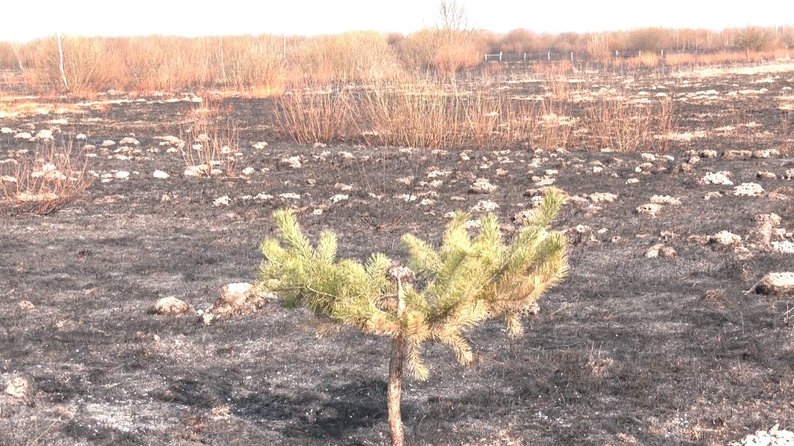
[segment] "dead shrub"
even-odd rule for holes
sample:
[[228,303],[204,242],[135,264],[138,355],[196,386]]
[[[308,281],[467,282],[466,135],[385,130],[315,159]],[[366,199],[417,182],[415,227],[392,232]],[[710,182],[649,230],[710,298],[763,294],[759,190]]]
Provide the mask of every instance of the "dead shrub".
[[288,70],[288,78],[291,85],[297,87],[335,83],[363,82],[365,83],[399,76],[401,72],[394,51],[389,45],[385,34],[374,32],[350,32],[337,35],[320,36],[298,40],[290,51],[291,55]]
[[17,156],[8,159],[0,163],[0,212],[12,215],[28,214],[47,215],[76,200],[92,183],[93,178],[87,171],[88,164],[87,159],[82,152],[73,152],[71,144],[60,146],[50,142],[39,145],[33,152],[23,151],[17,152]]
[[262,36],[242,36],[222,37],[213,42],[218,47],[218,65],[220,81],[224,86],[240,91],[249,90],[255,87],[283,90],[284,85],[285,67],[284,40],[275,36],[266,35]]

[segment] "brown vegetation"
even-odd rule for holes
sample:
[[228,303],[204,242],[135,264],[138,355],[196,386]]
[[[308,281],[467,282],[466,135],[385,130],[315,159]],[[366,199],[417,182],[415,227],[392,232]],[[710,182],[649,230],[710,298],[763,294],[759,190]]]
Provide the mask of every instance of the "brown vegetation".
[[0,165],[0,213],[15,215],[26,214],[47,215],[78,198],[83,191],[89,187],[93,180],[87,169],[87,160],[82,152],[74,153],[71,144],[60,146],[51,141],[42,143],[32,152],[22,151]]
[[406,35],[358,32],[312,37],[292,37],[272,35],[189,38],[162,36],[117,38],[65,36],[63,40],[65,82],[61,79],[56,38],[52,36],[21,44],[0,42],[0,69],[16,71],[30,90],[49,93],[66,91],[79,94],[118,89],[144,92],[204,88],[259,94],[275,94],[299,86],[346,82],[369,82],[399,79],[408,74],[432,72],[448,80],[457,72],[479,66],[485,61],[485,54],[510,54],[513,60],[532,62],[536,71],[545,72],[545,63],[595,63],[594,67],[632,69],[766,60],[777,57],[789,57],[789,49],[794,43],[794,29],[790,27],[765,28],[755,27],[721,30],[644,28],[627,31],[588,33],[537,34],[521,28],[502,35],[468,28],[463,14],[455,2],[447,2],[447,10],[442,9],[437,26]]
[[278,123],[282,134],[299,143],[309,144],[316,143],[361,142],[373,146],[395,146],[445,149],[472,146],[496,149],[513,147],[517,144],[540,148],[567,147],[572,140],[573,128],[568,114],[571,110],[571,104],[561,96],[563,88],[549,86],[551,96],[537,100],[519,100],[491,93],[444,89],[429,83],[381,83],[374,86],[357,90],[328,88],[317,90],[296,90],[283,95],[279,102]]
[[224,115],[219,106],[211,101],[205,100],[200,107],[195,108],[192,113],[194,119],[183,138],[184,142],[179,146],[179,150],[185,163],[187,169],[198,176],[211,176],[223,173],[228,176],[233,175],[235,164],[235,155],[239,150],[239,131],[236,125],[228,115]]

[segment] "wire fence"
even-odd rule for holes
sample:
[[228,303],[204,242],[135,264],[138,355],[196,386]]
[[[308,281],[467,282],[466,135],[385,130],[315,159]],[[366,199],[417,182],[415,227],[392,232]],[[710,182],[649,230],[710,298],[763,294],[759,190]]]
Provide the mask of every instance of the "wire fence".
[[620,51],[616,50],[606,55],[599,57],[595,57],[587,51],[570,51],[550,50],[543,52],[509,52],[487,53],[483,55],[483,62],[523,63],[548,62],[562,61],[567,60],[573,62],[585,62],[602,61],[606,59],[628,59],[636,57],[651,56],[657,56],[663,59],[667,56],[672,55],[697,55],[710,54],[705,52],[673,50],[662,49],[657,51],[640,50],[638,51]]

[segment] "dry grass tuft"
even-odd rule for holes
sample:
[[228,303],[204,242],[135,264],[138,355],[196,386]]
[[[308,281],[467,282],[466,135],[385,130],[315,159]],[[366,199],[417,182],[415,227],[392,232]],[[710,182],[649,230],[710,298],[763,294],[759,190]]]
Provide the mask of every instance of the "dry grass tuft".
[[209,101],[204,101],[201,107],[196,108],[193,113],[196,119],[181,139],[185,141],[179,148],[187,169],[196,176],[217,176],[223,174],[230,177],[234,174],[236,155],[239,151],[239,130],[236,124],[228,117],[217,117],[221,113],[218,106]]
[[11,158],[0,164],[0,213],[15,215],[26,214],[45,215],[50,214],[75,200],[89,187],[93,180],[92,176],[87,172],[88,163],[82,152],[74,153],[71,144],[59,146],[51,142],[39,145],[33,153],[25,151],[15,158]]

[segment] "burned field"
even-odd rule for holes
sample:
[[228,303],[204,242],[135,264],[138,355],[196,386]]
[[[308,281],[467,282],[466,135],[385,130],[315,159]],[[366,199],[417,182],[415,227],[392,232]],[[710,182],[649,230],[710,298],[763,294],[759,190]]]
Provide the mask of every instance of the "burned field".
[[[526,320],[524,337],[508,341],[503,324],[491,323],[469,333],[477,359],[472,367],[458,367],[449,351],[431,346],[424,353],[431,372],[428,381],[407,383],[402,403],[408,444],[594,444],[729,444],[759,429],[794,427],[794,302],[790,294],[757,294],[755,285],[768,273],[794,270],[794,162],[791,135],[794,71],[784,68],[592,80],[579,94],[622,94],[640,101],[663,93],[673,100],[676,123],[664,152],[513,148],[441,150],[337,144],[298,145],[284,140],[271,117],[274,104],[266,99],[226,99],[221,106],[236,122],[233,162],[214,175],[190,174],[185,158],[174,146],[197,111],[193,98],[115,96],[67,103],[28,99],[8,99],[0,116],[2,167],[40,145],[39,131],[58,127],[54,137],[83,147],[93,183],[72,202],[47,216],[5,213],[0,220],[0,378],[0,445],[151,444],[307,445],[388,443],[385,394],[389,342],[344,331],[319,336],[311,315],[270,302],[250,314],[208,320],[199,316],[213,306],[225,284],[254,281],[261,259],[257,245],[274,231],[273,210],[293,207],[305,233],[315,237],[326,228],[338,233],[340,256],[362,259],[375,251],[403,259],[400,237],[407,231],[438,243],[450,212],[461,208],[476,217],[493,209],[509,232],[551,183],[570,196],[554,226],[569,236],[570,276],[539,301],[540,313]],[[151,314],[153,303],[172,295],[193,307],[181,316]],[[510,80],[497,87],[517,96],[534,94],[532,83]]]

